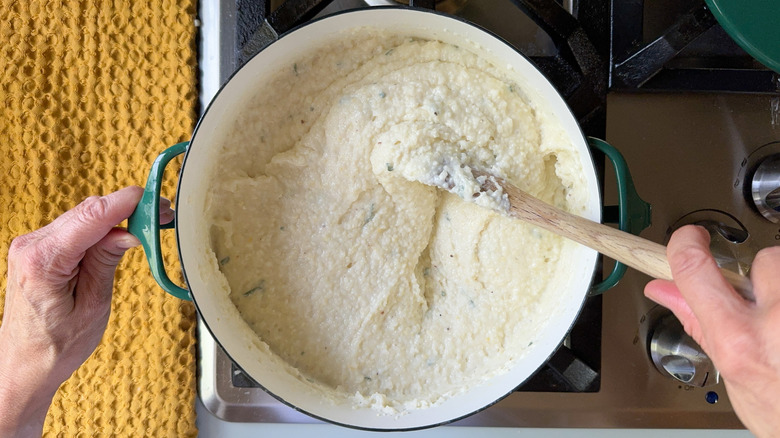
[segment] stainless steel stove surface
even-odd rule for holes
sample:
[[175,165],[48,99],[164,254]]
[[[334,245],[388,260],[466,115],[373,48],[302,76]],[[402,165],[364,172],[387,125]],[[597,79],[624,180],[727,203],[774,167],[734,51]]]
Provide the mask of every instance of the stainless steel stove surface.
[[[580,79],[570,81],[566,68],[560,69],[561,43],[541,29],[561,20],[536,16],[539,26],[510,0],[471,0],[458,14],[497,33],[534,60],[568,99],[587,135],[604,136],[622,153],[628,163],[639,195],[652,205],[652,225],[640,235],[664,244],[671,230],[687,223],[705,224],[713,235],[714,250],[723,264],[734,269],[746,271],[755,252],[780,240],[780,225],[768,221],[753,205],[750,183],[763,159],[780,154],[780,98],[777,75],[753,61],[728,39],[703,8],[703,1],[665,2],[623,2],[612,6],[610,0],[583,0],[563,5],[578,15],[598,54],[611,62],[580,65]],[[741,428],[715,370],[690,361],[678,348],[655,366],[649,348],[664,335],[679,335],[668,313],[643,297],[642,290],[649,278],[630,269],[618,285],[601,296],[589,298],[569,337],[545,367],[504,400],[455,424],[473,426],[530,427],[724,428]],[[275,400],[238,369],[200,324],[199,394],[205,406],[218,417],[229,421],[309,423],[317,421]],[[251,32],[233,31],[237,22],[254,23],[241,15],[245,0],[205,0],[202,44],[203,97],[206,102],[245,57],[237,41],[251,39]],[[549,0],[516,1],[534,14],[555,14],[562,9]],[[361,0],[334,1],[317,13],[321,15],[365,5]],[[605,204],[616,203],[614,176],[608,167],[604,176]],[[671,38],[677,48],[671,53],[652,49],[667,46]],[[592,86],[591,93],[578,92],[576,84]],[[669,372],[688,382],[672,379]]]

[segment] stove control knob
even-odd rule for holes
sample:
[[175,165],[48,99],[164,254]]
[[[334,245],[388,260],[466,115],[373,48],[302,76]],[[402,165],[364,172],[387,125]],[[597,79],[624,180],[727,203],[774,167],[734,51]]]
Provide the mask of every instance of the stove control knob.
[[751,182],[751,190],[753,202],[760,213],[771,222],[780,223],[780,155],[772,155],[762,161],[756,169]]
[[691,386],[703,387],[719,383],[719,373],[710,359],[697,343],[685,332],[681,324],[673,314],[669,314],[658,320],[651,335],[650,346],[650,356],[656,368],[663,374]]

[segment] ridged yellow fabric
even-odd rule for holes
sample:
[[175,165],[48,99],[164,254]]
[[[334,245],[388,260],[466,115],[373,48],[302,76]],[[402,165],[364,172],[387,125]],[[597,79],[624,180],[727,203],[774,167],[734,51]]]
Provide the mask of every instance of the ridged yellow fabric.
[[[5,298],[7,255],[12,238],[43,226],[91,194],[104,194],[131,184],[143,185],[152,161],[166,146],[189,138],[196,119],[197,91],[195,0],[109,1],[0,0],[0,175],[0,261],[3,274],[0,283],[0,303]],[[194,405],[195,395],[195,312],[192,305],[164,294],[152,279],[140,248],[129,251],[118,269],[111,318],[103,341],[91,358],[60,388],[50,409],[43,432],[47,436],[134,436],[180,437],[196,435]],[[167,231],[164,241],[169,272],[179,272],[173,234]],[[173,196],[177,167],[172,163],[163,193]]]

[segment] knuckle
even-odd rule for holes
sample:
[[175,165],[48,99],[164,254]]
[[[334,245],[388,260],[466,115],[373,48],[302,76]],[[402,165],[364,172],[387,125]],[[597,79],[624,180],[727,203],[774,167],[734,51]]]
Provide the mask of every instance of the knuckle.
[[36,279],[40,277],[44,271],[46,265],[44,252],[40,249],[40,245],[36,244],[30,245],[26,244],[23,246],[16,247],[13,251],[9,250],[9,269],[13,269],[13,277],[20,287],[25,291],[26,286],[37,283]]
[[669,262],[675,274],[679,276],[691,277],[697,275],[705,267],[712,263],[712,258],[708,250],[702,247],[696,246],[686,246],[678,248],[669,255]]
[[32,240],[31,234],[24,234],[26,235],[19,236],[13,239],[9,247],[9,259],[14,259],[19,257],[30,244]]
[[16,257],[18,270],[24,278],[32,279],[41,278],[54,278],[67,277],[72,275],[73,267],[60,257],[59,250],[55,242],[48,238],[44,238],[26,246]]
[[102,218],[105,216],[109,207],[107,202],[104,198],[97,196],[91,196],[83,201],[77,208],[77,216],[84,222],[93,222]]
[[780,246],[775,246],[773,247],[768,247],[761,250],[757,253],[753,261],[752,265],[754,269],[768,269],[774,266],[780,266]]
[[46,265],[45,260],[50,257],[47,246],[45,242],[39,241],[33,244],[26,244],[24,247],[20,248],[18,253],[14,255],[15,259],[19,260],[20,266],[34,272],[38,271]]

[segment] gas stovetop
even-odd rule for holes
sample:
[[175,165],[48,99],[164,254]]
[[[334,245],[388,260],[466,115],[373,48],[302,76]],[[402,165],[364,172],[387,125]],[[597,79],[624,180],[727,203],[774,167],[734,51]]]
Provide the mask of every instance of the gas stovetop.
[[[672,229],[690,223],[704,224],[714,237],[713,250],[727,267],[746,271],[755,252],[780,240],[780,227],[763,217],[753,204],[750,183],[762,161],[780,153],[778,76],[742,52],[716,24],[701,0],[644,2],[570,1],[560,4],[550,0],[476,0],[438,3],[438,8],[457,6],[457,14],[500,35],[532,59],[560,91],[578,117],[585,134],[608,139],[626,157],[639,195],[653,206],[652,224],[641,236],[664,244]],[[455,424],[473,426],[683,428],[741,428],[715,369],[687,360],[680,347],[696,348],[665,311],[643,297],[642,290],[649,277],[629,269],[619,284],[601,296],[589,297],[572,331],[548,363],[503,401]],[[270,10],[278,17],[295,10],[306,19],[367,5],[361,0],[328,1],[292,0],[280,7],[249,0],[205,0],[201,6],[202,38],[201,46],[202,92],[204,106],[230,74],[252,55],[254,32]],[[275,400],[234,365],[200,323],[199,392],[205,406],[217,416],[232,422],[318,422]],[[616,204],[615,176],[602,163],[605,204]],[[651,360],[651,343],[656,354],[683,360]],[[672,342],[671,349],[657,350],[665,342]],[[413,6],[422,7],[434,1],[418,1]],[[390,0],[373,0],[368,3],[386,3]],[[612,265],[605,259],[604,272]]]

